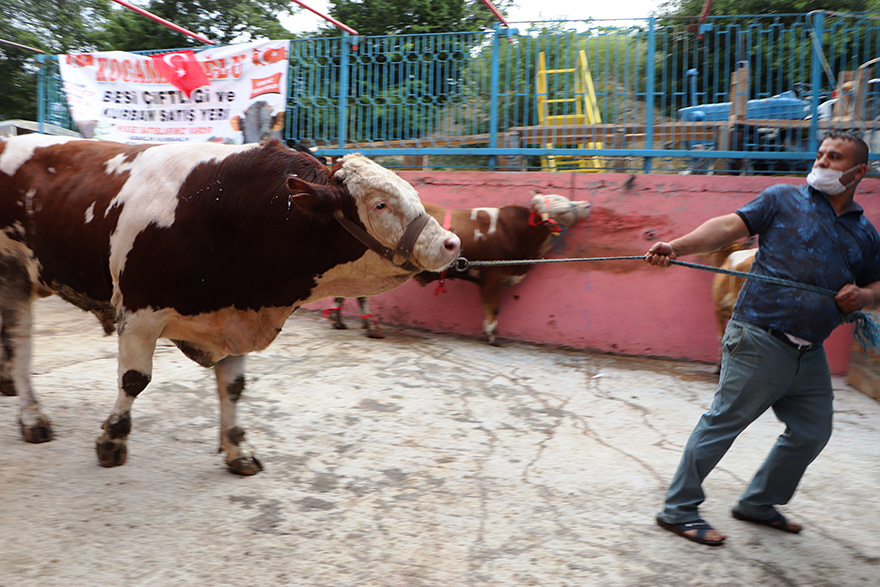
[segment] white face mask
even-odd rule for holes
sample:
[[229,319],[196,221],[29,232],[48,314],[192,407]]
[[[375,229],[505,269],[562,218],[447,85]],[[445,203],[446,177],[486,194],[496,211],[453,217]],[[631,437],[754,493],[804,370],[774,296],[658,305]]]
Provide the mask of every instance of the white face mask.
[[807,178],[807,183],[814,188],[828,195],[837,195],[843,192],[855,183],[855,179],[847,185],[841,183],[840,178],[845,174],[859,167],[857,165],[845,171],[840,171],[827,168],[821,168],[813,167]]

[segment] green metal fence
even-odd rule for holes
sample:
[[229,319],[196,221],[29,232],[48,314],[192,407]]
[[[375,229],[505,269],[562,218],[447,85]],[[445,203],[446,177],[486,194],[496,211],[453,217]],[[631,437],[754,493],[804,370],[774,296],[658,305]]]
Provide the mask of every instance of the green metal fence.
[[[620,25],[587,22],[543,23],[538,27],[467,33],[307,39],[290,41],[290,94],[284,137],[318,148],[319,153],[333,157],[356,150],[380,159],[385,165],[452,169],[545,170],[706,173],[713,170],[749,173],[798,173],[808,168],[821,135],[831,127],[859,131],[880,152],[878,117],[880,74],[871,60],[880,55],[880,24],[870,15],[841,15],[818,12],[794,15],[711,17],[704,21],[647,19]],[[48,58],[40,87],[41,116],[51,123],[68,123],[56,67]],[[858,80],[854,91],[841,83],[849,75]]]

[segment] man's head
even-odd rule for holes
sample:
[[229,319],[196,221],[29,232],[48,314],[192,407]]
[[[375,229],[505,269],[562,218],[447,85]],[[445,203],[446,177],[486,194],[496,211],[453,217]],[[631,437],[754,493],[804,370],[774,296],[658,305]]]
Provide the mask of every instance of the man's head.
[[868,161],[869,150],[868,146],[861,137],[854,133],[847,131],[832,130],[827,133],[823,139],[823,143],[828,140],[843,141],[849,144],[852,150],[853,164],[863,164],[867,165]]
[[817,151],[813,169],[808,177],[808,183],[828,195],[837,195],[848,191],[851,193],[868,172],[868,148],[865,142],[858,136],[850,132],[836,131],[831,131],[824,138]]

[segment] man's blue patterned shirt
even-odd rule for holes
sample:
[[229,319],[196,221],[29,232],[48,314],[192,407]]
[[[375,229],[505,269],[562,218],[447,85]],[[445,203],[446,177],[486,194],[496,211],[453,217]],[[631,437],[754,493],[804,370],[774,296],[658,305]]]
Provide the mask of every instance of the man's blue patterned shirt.
[[[751,235],[759,235],[759,249],[751,272],[814,285],[836,291],[848,283],[864,286],[880,279],[880,236],[859,205],[838,217],[826,195],[808,186],[777,185],[767,189],[751,202],[735,212],[743,219]],[[747,279],[734,308],[732,319],[788,333],[815,343],[822,342],[841,322],[842,314],[832,297],[800,289]]]

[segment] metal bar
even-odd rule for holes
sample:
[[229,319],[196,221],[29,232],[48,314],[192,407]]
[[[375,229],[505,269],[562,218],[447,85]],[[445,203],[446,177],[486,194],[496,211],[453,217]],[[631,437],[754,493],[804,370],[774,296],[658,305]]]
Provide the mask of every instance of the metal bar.
[[39,126],[39,132],[42,134],[45,130],[45,114],[47,99],[47,82],[46,78],[47,60],[50,57],[44,54],[36,56],[40,66],[37,81],[37,119]]
[[344,148],[347,134],[347,118],[348,114],[347,103],[349,84],[349,36],[347,32],[343,32],[342,36],[339,84],[338,103],[338,144],[340,148]]
[[[498,131],[499,127],[498,114],[499,85],[500,75],[500,30],[496,28],[492,43],[490,96],[489,147],[496,148],[498,143]],[[494,156],[490,156],[489,161],[489,168],[494,169],[497,163]]]
[[810,104],[811,114],[809,137],[809,151],[814,154],[818,149],[818,129],[819,125],[818,114],[819,97],[822,81],[822,73],[821,52],[823,51],[822,44],[822,38],[824,22],[824,14],[820,11],[813,14],[813,28],[812,32],[813,44],[811,71],[811,82],[812,92]]
[[124,0],[112,0],[115,2],[127,8],[145,16],[178,32],[180,32],[210,45],[214,45],[215,43],[203,36],[183,28],[155,15]]
[[[653,56],[656,50],[656,18],[649,18],[648,37],[648,42],[646,79],[646,137],[645,141],[648,149],[651,149],[653,142],[653,112],[654,96],[655,60]],[[650,157],[645,157],[644,168],[645,173],[650,173],[652,162]]]
[[325,15],[304,3],[302,0],[291,0],[291,1],[308,10],[346,32],[357,37],[359,34],[357,31],[329,16]]
[[502,14],[500,12],[489,0],[482,0],[483,2],[489,9],[499,20],[504,26],[509,28],[509,25]]
[[[695,151],[680,149],[663,150],[629,149],[612,149],[577,148],[564,150],[567,156],[601,157],[662,157],[710,159],[714,158],[760,160],[812,161],[816,157],[808,153],[756,151],[752,152],[742,151]],[[461,155],[492,156],[530,156],[553,155],[559,153],[558,149],[550,148],[485,148],[477,150],[467,147],[390,148],[378,147],[365,147],[348,145],[344,148],[322,148],[316,154],[338,156],[353,152],[374,156],[421,155]]]
[[41,54],[45,54],[45,52],[39,49],[25,45],[24,45],[3,39],[0,39],[0,44],[3,44],[21,49],[27,50],[36,53]]

